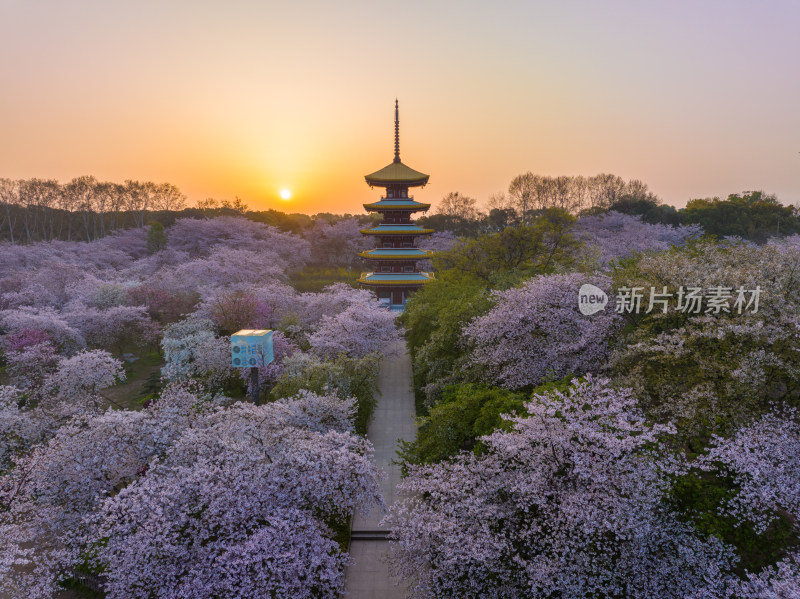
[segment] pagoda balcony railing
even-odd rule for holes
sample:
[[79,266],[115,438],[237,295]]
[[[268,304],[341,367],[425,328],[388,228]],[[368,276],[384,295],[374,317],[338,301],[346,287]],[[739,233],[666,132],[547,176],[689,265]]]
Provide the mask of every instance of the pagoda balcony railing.
[[363,272],[362,270],[360,278],[363,279],[369,275],[374,275],[372,274],[381,275],[411,275],[418,274],[423,275],[430,279],[435,279],[435,272],[420,271],[410,272],[412,273],[404,272],[387,272],[369,271]]

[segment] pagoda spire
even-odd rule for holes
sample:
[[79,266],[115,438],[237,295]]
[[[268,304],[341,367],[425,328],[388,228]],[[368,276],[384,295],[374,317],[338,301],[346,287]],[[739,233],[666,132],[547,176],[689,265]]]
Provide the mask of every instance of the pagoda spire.
[[401,162],[400,157],[399,134],[399,103],[396,97],[395,108],[395,148],[394,163],[398,163]]

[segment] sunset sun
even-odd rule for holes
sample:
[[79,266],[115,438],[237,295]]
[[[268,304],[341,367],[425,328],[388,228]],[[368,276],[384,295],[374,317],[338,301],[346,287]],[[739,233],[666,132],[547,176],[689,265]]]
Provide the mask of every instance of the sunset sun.
[[290,199],[292,195],[291,190],[287,189],[282,189],[280,192],[280,197],[284,200],[288,200]]

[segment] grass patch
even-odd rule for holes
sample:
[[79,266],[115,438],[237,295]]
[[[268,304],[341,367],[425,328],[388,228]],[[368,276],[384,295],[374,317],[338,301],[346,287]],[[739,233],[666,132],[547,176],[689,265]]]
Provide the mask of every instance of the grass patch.
[[349,550],[349,546],[351,535],[351,519],[348,517],[340,517],[338,518],[331,518],[326,521],[326,523],[330,528],[333,533],[332,539],[338,544],[342,552],[346,552]]
[[775,514],[776,518],[763,533],[757,533],[751,523],[742,521],[720,509],[737,494],[738,490],[732,479],[704,472],[692,471],[687,474],[676,477],[670,495],[667,499],[668,504],[680,514],[681,519],[694,525],[701,535],[714,535],[733,548],[742,560],[735,569],[741,576],[747,571],[759,571],[768,565],[774,564],[799,545],[792,520],[782,514]]
[[153,387],[160,376],[160,371],[164,362],[159,352],[154,350],[132,352],[138,359],[133,362],[123,362],[126,374],[126,382],[103,390],[103,394],[115,407],[134,410],[141,408],[142,403],[156,391]]
[[328,267],[308,266],[300,270],[295,271],[289,274],[290,284],[299,292],[320,292],[324,287],[337,282],[343,282],[353,287],[357,287],[357,280],[361,274],[361,267],[353,267],[349,269],[339,267]]

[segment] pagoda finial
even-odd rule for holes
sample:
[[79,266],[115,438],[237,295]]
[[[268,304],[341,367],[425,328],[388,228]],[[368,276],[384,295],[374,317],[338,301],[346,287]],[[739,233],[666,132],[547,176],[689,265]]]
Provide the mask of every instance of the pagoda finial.
[[395,149],[394,162],[399,164],[400,160],[399,131],[399,103],[396,97],[395,106]]

